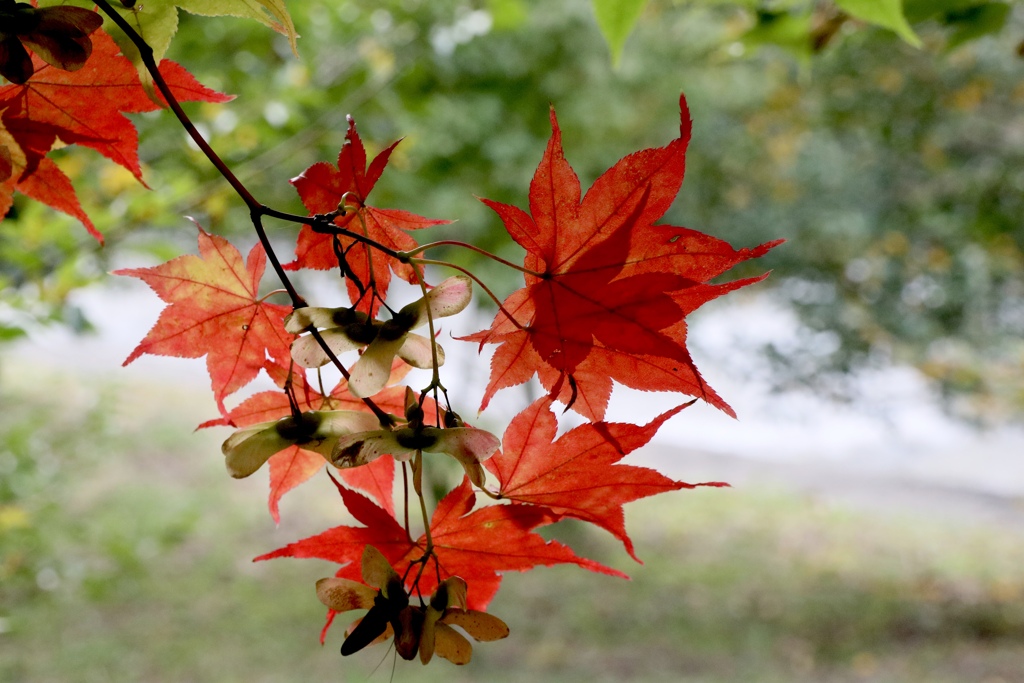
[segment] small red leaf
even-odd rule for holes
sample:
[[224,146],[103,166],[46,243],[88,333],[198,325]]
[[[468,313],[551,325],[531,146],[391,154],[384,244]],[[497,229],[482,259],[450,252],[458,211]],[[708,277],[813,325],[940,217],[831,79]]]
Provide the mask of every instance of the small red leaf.
[[[381,174],[397,142],[378,154],[367,171],[365,150],[351,117],[346,139],[340,151],[337,166],[324,162],[315,163],[291,181],[311,215],[333,213],[341,206],[349,207],[348,212],[334,219],[334,224],[371,239],[396,252],[413,249],[418,243],[405,232],[450,222],[430,219],[400,210],[375,208],[366,204],[367,198]],[[389,286],[392,272],[410,283],[416,282],[412,267],[376,249],[368,249],[365,244],[345,235],[331,235],[314,232],[308,225],[299,232],[295,261],[285,265],[287,269],[306,268],[324,270],[339,267],[334,244],[344,253],[347,266],[364,288],[374,283],[381,298],[385,296]],[[358,303],[358,309],[375,316],[381,301],[368,296],[361,299],[357,283],[348,277],[347,286],[351,300]]]
[[624,456],[648,442],[664,422],[690,404],[679,406],[659,416],[645,426],[599,422],[578,426],[556,440],[557,419],[550,409],[551,399],[541,398],[515,417],[505,432],[502,450],[486,462],[485,466],[499,478],[501,495],[509,499],[546,507],[556,514],[584,520],[605,529],[622,541],[628,553],[639,562],[625,527],[623,504],[660,493],[710,484],[690,484],[674,481],[651,469],[618,463]]

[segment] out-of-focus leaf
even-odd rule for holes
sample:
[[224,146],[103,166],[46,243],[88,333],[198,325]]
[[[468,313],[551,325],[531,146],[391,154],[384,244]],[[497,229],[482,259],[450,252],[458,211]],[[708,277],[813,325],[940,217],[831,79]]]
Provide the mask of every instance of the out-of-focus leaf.
[[978,38],[1000,32],[1005,25],[1010,13],[1010,7],[1007,3],[999,2],[987,2],[962,11],[946,13],[945,22],[955,28],[949,39],[948,48],[953,49]]
[[529,9],[523,0],[488,0],[487,7],[493,21],[493,29],[498,30],[512,30],[522,25],[528,18]]
[[852,16],[862,20],[891,30],[908,43],[919,48],[923,44],[911,27],[903,13],[902,0],[836,0],[837,5]]
[[593,0],[594,9],[598,24],[610,49],[613,64],[618,64],[624,44],[647,4],[647,0]]
[[757,24],[742,36],[743,42],[750,46],[767,45],[776,45],[801,58],[809,58],[812,53],[812,16],[806,12],[759,12],[757,16]]

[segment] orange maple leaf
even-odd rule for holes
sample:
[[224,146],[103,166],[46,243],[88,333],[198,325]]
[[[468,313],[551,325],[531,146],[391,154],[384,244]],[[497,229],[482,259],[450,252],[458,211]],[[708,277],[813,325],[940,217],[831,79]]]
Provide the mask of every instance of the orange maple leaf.
[[156,324],[125,361],[125,366],[144,354],[194,358],[205,356],[215,398],[222,415],[229,412],[224,405],[224,398],[252,381],[264,366],[268,356],[280,365],[288,365],[292,336],[284,330],[283,319],[291,311],[290,307],[267,303],[258,297],[258,288],[266,265],[266,255],[260,243],[255,245],[244,263],[238,250],[222,237],[206,233],[200,226],[198,239],[200,255],[184,255],[156,267],[118,270],[113,274],[137,277],[143,280],[169,305],[162,311]]

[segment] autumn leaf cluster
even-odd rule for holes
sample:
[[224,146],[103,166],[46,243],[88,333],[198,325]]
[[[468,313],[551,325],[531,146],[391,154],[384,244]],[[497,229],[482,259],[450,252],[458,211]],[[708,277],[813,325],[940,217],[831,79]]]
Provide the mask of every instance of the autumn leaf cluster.
[[[529,211],[485,200],[526,253],[522,266],[524,286],[504,299],[490,328],[465,338],[480,345],[497,344],[482,410],[496,391],[538,376],[547,393],[512,419],[501,439],[465,424],[452,404],[463,397],[443,389],[443,350],[434,340],[437,321],[467,307],[472,281],[463,274],[431,282],[413,231],[445,222],[373,205],[371,193],[395,145],[370,158],[352,121],[336,163],[318,162],[292,181],[311,218],[297,233],[294,258],[285,269],[333,270],[344,280],[348,302],[332,307],[282,307],[259,294],[266,254],[258,244],[246,259],[224,239],[199,230],[199,256],[185,255],[160,266],[118,271],[145,280],[167,304],[157,323],[127,361],[146,353],[206,358],[221,416],[202,425],[236,427],[224,448],[229,472],[244,477],[269,464],[271,514],[278,520],[280,497],[328,466],[335,489],[356,525],[342,524],[256,558],[319,558],[338,564],[333,587],[363,580],[362,555],[371,547],[401,579],[391,593],[404,596],[394,605],[380,584],[355,602],[321,598],[329,608],[328,627],[341,606],[369,608],[381,634],[396,634],[396,646],[413,626],[395,620],[415,597],[426,611],[430,595],[456,577],[467,585],[465,609],[484,611],[508,572],[567,563],[605,574],[622,575],[536,533],[538,528],[572,517],[611,532],[637,560],[622,506],[639,498],[700,485],[675,481],[655,471],[621,462],[693,401],[680,398],[677,406],[641,425],[603,421],[614,381],[636,389],[672,392],[730,410],[699,374],[685,346],[686,316],[703,303],[762,278],[716,283],[710,281],[738,263],[764,254],[773,244],[741,251],[698,231],[656,224],[680,190],[691,123],[682,99],[680,136],[662,148],[642,150],[615,163],[582,198],[579,182],[562,153],[557,119],[551,114],[552,136],[529,190]],[[436,454],[447,454],[463,465],[465,476],[414,529],[423,473]],[[388,291],[394,275],[423,287],[423,298],[399,310],[389,307]],[[257,392],[230,408],[226,400],[264,371],[281,389]],[[556,402],[589,420],[559,436]],[[321,369],[337,361],[346,374],[329,392],[321,388]],[[433,372],[426,387],[405,384],[410,363]],[[411,343],[414,328],[429,323],[431,333]],[[347,637],[359,640],[363,631],[355,624]],[[402,656],[420,650],[398,644]]]
[[[76,8],[46,10],[35,25],[3,32],[13,83],[0,88],[0,210],[6,210],[16,190],[75,216],[99,238],[65,177],[47,155],[59,142],[93,148],[141,178],[135,130],[123,115],[169,105],[248,207],[259,242],[245,256],[226,239],[198,228],[198,251],[158,265],[116,271],[146,282],[165,304],[154,326],[124,362],[129,364],[146,354],[205,359],[218,415],[199,426],[232,428],[222,448],[226,470],[235,479],[268,469],[270,516],[278,522],[282,496],[321,473],[352,520],[255,558],[319,558],[337,564],[335,575],[318,581],[315,594],[328,609],[322,640],[338,612],[366,610],[347,630],[342,655],[390,638],[404,659],[470,661],[471,645],[455,626],[476,640],[495,640],[509,633],[503,622],[485,611],[507,573],[569,563],[601,574],[623,575],[537,533],[537,529],[571,518],[605,529],[639,562],[626,526],[624,504],[656,494],[704,485],[681,482],[623,460],[696,399],[733,412],[698,372],[686,346],[687,316],[706,302],[765,277],[719,281],[726,271],[771,249],[775,243],[741,250],[702,232],[658,223],[676,198],[683,180],[691,123],[685,99],[680,98],[679,135],[662,147],[640,150],[616,162],[585,192],[565,157],[555,110],[550,111],[551,136],[525,197],[527,209],[483,199],[525,254],[521,265],[484,254],[523,275],[523,286],[499,300],[479,274],[428,256],[435,245],[418,243],[417,230],[450,222],[376,204],[373,193],[398,142],[370,156],[351,117],[336,161],[315,163],[290,181],[308,213],[295,216],[260,204],[197,133],[176,103],[188,99],[223,103],[230,98],[200,86],[181,66],[149,57],[162,54],[160,24],[153,17],[99,3],[123,34],[118,42]],[[452,342],[494,347],[488,384],[478,409],[483,412],[496,392],[537,378],[544,394],[514,417],[500,436],[463,420],[470,397],[445,372],[440,322],[467,309],[474,293],[492,298],[497,311],[490,327]],[[642,425],[605,421],[614,385],[666,393],[669,409]],[[332,300],[309,303],[292,282],[293,271],[327,271],[337,284]],[[438,483],[446,455],[462,469],[433,508],[423,482]],[[260,16],[295,37],[280,2],[263,0]],[[263,223],[273,218],[276,239],[292,238],[295,253],[288,263],[277,257]],[[396,277],[419,289],[419,299],[398,307],[391,290]],[[559,435],[559,413],[573,410],[584,423]],[[260,375],[268,388],[244,393]],[[268,262],[278,283],[264,283]],[[412,380],[414,367],[426,371],[428,379]],[[172,13],[192,3],[160,5]]]

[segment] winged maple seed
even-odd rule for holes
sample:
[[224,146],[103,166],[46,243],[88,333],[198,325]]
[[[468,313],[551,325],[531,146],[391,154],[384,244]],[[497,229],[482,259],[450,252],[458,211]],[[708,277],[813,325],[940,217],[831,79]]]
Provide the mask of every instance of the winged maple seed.
[[496,436],[484,430],[463,426],[456,415],[454,421],[446,420],[444,428],[423,425],[424,412],[411,390],[407,388],[406,409],[406,425],[395,428],[369,430],[344,436],[337,440],[330,455],[331,462],[338,468],[351,468],[368,464],[385,454],[390,454],[396,461],[407,462],[418,452],[441,453],[450,455],[462,465],[467,476],[477,487],[484,488],[485,474],[481,463],[489,458],[498,450],[500,443]]
[[92,52],[92,41],[88,36],[102,25],[103,19],[98,13],[84,8],[74,7],[58,7],[36,8],[28,3],[0,0],[0,74],[15,84],[25,84],[36,70],[26,49],[28,47],[44,61],[52,66],[68,71],[74,71],[82,68]]
[[467,583],[456,575],[440,582],[427,604],[411,605],[401,578],[380,551],[368,544],[362,555],[362,573],[365,584],[350,579],[335,577],[320,579],[316,585],[317,598],[335,613],[367,608],[367,613],[350,627],[340,653],[347,656],[373,644],[381,643],[394,635],[396,650],[404,659],[411,660],[418,654],[421,662],[427,665],[435,654],[460,665],[469,663],[473,647],[452,625],[458,625],[477,641],[494,641],[508,636],[510,630],[501,619],[482,611],[467,609]]
[[273,456],[291,446],[298,446],[305,450],[316,452],[327,458],[332,454],[340,438],[354,432],[363,432],[379,425],[377,418],[370,413],[357,411],[309,411],[272,421],[258,424],[237,431],[225,441],[222,447],[228,472],[235,478],[249,477]]
[[[429,320],[455,315],[465,309],[471,301],[472,283],[469,277],[460,275],[448,278],[432,289],[422,298],[404,307],[389,320],[383,321],[372,319],[365,313],[351,308],[325,308],[309,307],[297,309],[285,319],[285,329],[292,334],[298,334],[311,328],[322,328],[320,336],[335,355],[366,346],[365,350],[350,370],[349,391],[357,397],[371,396],[385,387],[396,355],[414,367],[426,369],[435,367],[435,353],[430,339],[410,332],[427,324]],[[294,340],[291,353],[295,362],[304,367],[315,368],[327,364],[331,360],[317,339],[308,334]],[[437,367],[444,363],[444,352],[435,342]]]
[[[271,424],[296,412],[354,410],[370,413],[368,407],[347,390],[347,380],[341,379],[335,387],[326,394],[308,384],[303,374],[294,372],[293,367],[267,362],[264,369],[279,389],[259,392],[248,397],[230,411],[218,418],[204,422],[198,427],[228,426],[236,428],[253,427],[261,423]],[[279,505],[282,497],[323,470],[325,462],[324,454],[307,450],[297,444],[278,452],[269,459],[269,487],[268,508],[275,522],[280,522]],[[349,484],[371,495],[389,512],[394,513],[393,488],[395,463],[392,458],[384,457],[367,466],[340,471],[342,478]],[[396,359],[387,389],[373,396],[373,401],[384,413],[401,414],[405,406],[405,386],[397,386],[412,367]],[[428,401],[429,409],[433,410],[432,401]]]

